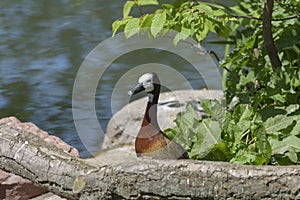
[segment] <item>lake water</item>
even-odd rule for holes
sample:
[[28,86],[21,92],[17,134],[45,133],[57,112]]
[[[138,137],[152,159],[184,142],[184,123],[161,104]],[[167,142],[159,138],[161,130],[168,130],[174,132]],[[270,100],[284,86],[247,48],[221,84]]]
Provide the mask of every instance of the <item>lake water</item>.
[[[82,157],[87,157],[101,148],[102,138],[89,123],[89,116],[83,116],[75,119],[86,124],[88,128],[80,131],[86,131],[89,143],[84,145],[75,127],[72,109],[72,102],[73,88],[77,73],[84,60],[97,45],[111,37],[111,25],[114,20],[121,18],[123,1],[93,0],[59,0],[53,1],[45,0],[33,1],[1,0],[0,29],[0,117],[15,116],[22,121],[31,121],[44,130],[61,138],[78,149]],[[99,82],[95,89],[96,115],[102,130],[105,130],[111,116],[130,101],[126,94],[129,88],[133,87],[137,76],[145,69],[160,70],[162,76],[171,72],[163,69],[177,70],[185,77],[194,89],[206,87],[205,83],[190,65],[183,59],[174,54],[161,50],[149,48],[123,53],[120,45],[123,39],[106,45],[97,61],[103,62],[112,55],[117,56],[99,78]],[[172,85],[176,89],[182,89],[187,87],[179,79],[170,77],[165,85]],[[223,47],[219,45],[213,45],[206,42],[202,44],[206,49],[215,51],[222,57]],[[77,96],[74,101],[84,103],[86,99]],[[207,76],[207,80],[213,82],[217,80],[214,76]],[[147,63],[160,63],[148,67]],[[217,39],[212,36],[210,40]],[[90,77],[86,77],[87,83]],[[203,63],[207,62],[204,58]]]

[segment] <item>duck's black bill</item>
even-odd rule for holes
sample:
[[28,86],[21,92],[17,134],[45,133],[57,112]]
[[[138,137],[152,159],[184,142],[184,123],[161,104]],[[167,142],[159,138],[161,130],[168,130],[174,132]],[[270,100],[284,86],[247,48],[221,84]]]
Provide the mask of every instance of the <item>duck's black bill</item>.
[[136,94],[140,92],[145,90],[145,88],[144,88],[142,83],[138,84],[133,90],[128,91],[128,95],[131,96]]

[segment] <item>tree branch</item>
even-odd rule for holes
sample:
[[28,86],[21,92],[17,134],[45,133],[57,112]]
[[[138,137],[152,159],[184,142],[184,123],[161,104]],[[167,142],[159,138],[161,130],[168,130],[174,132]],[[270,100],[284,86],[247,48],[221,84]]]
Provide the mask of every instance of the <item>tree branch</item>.
[[263,13],[263,35],[265,47],[268,55],[270,59],[273,71],[274,71],[282,66],[282,64],[279,58],[272,33],[272,12],[273,8],[274,0],[266,0],[265,3]]
[[183,160],[158,160],[125,156],[129,149],[120,152],[119,148],[100,153],[94,163],[73,156],[54,146],[49,144],[37,136],[17,129],[5,124],[0,124],[0,168],[31,180],[35,183],[61,196],[70,199],[189,199],[288,199],[300,199],[300,166],[279,167],[269,166],[247,166],[218,162]]
[[296,14],[296,15],[284,18],[275,18],[271,20],[273,21],[286,21],[287,20],[300,18],[300,14]]
[[[272,18],[272,21],[284,21],[293,19],[300,18],[300,14],[296,14],[296,15],[284,18]],[[233,15],[229,15],[232,17],[239,18],[237,19],[241,18],[248,19],[252,19],[261,21],[264,19],[260,18],[259,18],[251,16],[245,16]]]
[[248,19],[252,19],[262,21],[262,18],[259,18],[251,16],[246,16],[242,15],[244,16],[236,15],[229,15],[232,17],[239,18],[237,19],[241,18]]

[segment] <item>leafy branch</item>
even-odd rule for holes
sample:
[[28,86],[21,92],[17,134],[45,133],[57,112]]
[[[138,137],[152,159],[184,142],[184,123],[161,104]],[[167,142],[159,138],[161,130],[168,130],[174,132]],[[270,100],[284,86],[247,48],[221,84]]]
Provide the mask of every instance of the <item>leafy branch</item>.
[[187,1],[179,5],[177,4],[162,4],[160,8],[154,13],[145,14],[137,18],[129,15],[134,6],[149,5],[159,5],[158,1],[154,0],[145,1],[137,0],[135,1],[128,1],[124,4],[123,13],[123,19],[115,21],[112,26],[113,28],[113,35],[119,30],[124,29],[125,36],[129,37],[140,32],[145,32],[145,30],[149,30],[149,32],[152,37],[156,37],[164,33],[163,29],[171,30],[175,30],[178,32],[174,39],[174,43],[176,44],[180,41],[184,40],[189,37],[194,37],[197,41],[201,41],[206,37],[209,32],[214,32],[220,36],[227,37],[230,31],[230,27],[226,24],[230,21],[230,16],[226,12],[222,10],[201,2],[196,5],[192,2]]

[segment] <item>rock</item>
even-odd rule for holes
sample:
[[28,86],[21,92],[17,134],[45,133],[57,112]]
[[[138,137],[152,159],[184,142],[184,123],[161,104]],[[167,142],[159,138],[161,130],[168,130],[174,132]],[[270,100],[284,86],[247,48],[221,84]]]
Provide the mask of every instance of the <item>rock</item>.
[[[0,199],[11,200],[23,200],[39,196],[49,191],[41,187],[37,186],[30,181],[19,176],[0,170]],[[56,146],[73,155],[74,156],[79,157],[79,153],[77,149],[67,144],[58,137],[49,135],[48,133],[38,128],[35,124],[29,122],[21,123],[17,118],[13,117],[9,117],[0,119],[0,124],[4,123],[17,128],[23,131],[26,131],[36,135],[43,139],[49,143]],[[48,196],[44,196],[40,199],[48,199],[50,200],[61,199],[61,198],[51,193],[48,194]]]
[[77,157],[79,157],[79,153],[77,149],[67,144],[62,140],[59,138],[55,136],[50,135],[46,132],[40,129],[34,124],[30,122],[20,122],[17,118],[13,117],[8,117],[6,118],[0,119],[0,124],[3,123],[10,125],[19,129],[25,131],[32,133],[38,136],[43,139],[49,143],[54,145],[73,155]]
[[66,198],[62,198],[50,192],[49,192],[47,193],[46,193],[37,197],[30,199],[33,200],[66,200]]
[[24,200],[32,198],[45,193],[47,192],[47,190],[41,187],[35,185],[30,181],[19,176],[9,173],[0,170],[0,199],[3,200]]
[[[140,128],[146,106],[147,98],[145,97],[129,104],[124,107],[112,117],[108,124],[107,130],[102,147],[102,149],[108,149],[116,147],[120,145],[129,144],[133,144],[136,136]],[[161,93],[160,95],[158,107],[158,121],[160,126],[162,130],[176,126],[174,120],[179,112],[184,111],[187,103],[192,103],[196,108],[200,114],[205,115],[201,107],[197,102],[204,99],[216,99],[220,100],[223,96],[223,91],[217,90],[208,90],[205,89],[201,90],[185,90],[169,92]]]

